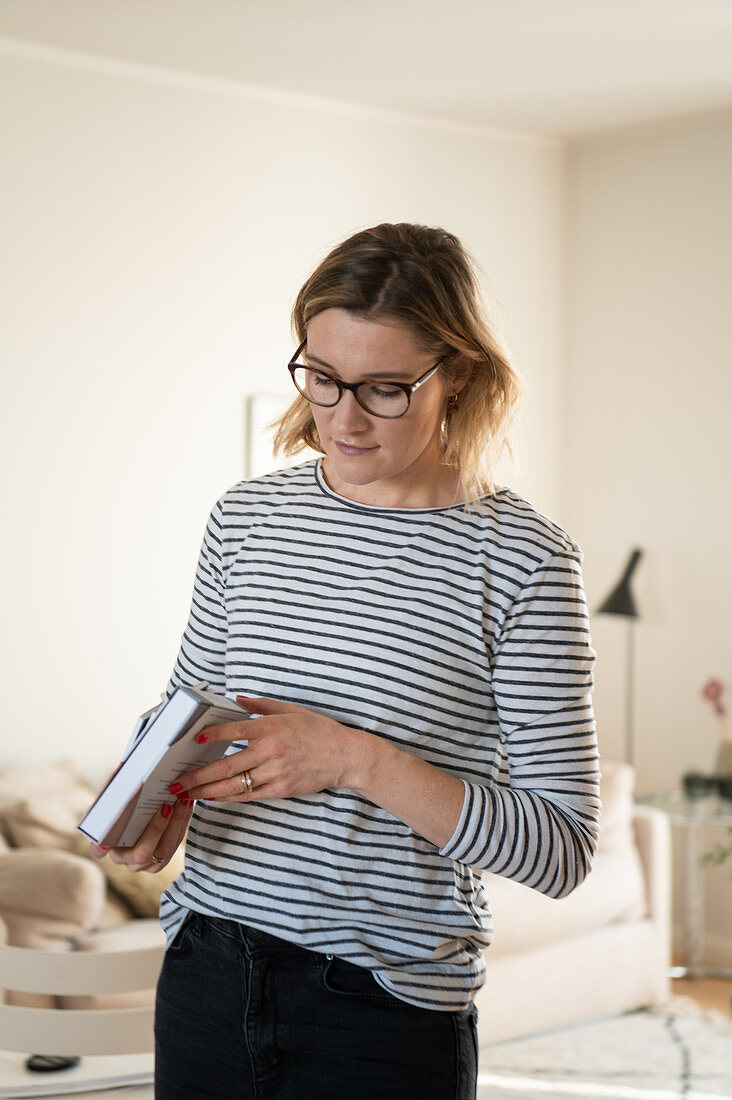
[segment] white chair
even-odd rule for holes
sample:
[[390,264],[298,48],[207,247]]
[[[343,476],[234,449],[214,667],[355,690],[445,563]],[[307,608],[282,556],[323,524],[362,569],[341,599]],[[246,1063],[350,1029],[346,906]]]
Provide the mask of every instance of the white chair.
[[[41,1008],[0,1004],[0,1098],[63,1095],[82,1088],[86,1100],[109,1095],[105,1090],[123,1084],[142,1088],[125,1091],[125,1100],[152,1098],[153,1045],[153,1007],[96,1009]],[[155,987],[164,955],[162,946],[116,952],[51,952],[0,945],[0,988],[21,992],[73,996],[148,990]],[[79,1066],[48,1073],[33,1073],[24,1067],[28,1053],[83,1056]],[[52,1081],[57,1092],[48,1091]]]

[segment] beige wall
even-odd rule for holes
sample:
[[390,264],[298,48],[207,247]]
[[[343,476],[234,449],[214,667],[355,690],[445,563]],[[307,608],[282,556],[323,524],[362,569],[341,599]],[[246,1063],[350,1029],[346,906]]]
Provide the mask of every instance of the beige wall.
[[167,680],[187,613],[195,561],[207,512],[219,494],[244,475],[246,396],[286,390],[290,305],[307,270],[342,236],[381,219],[445,224],[463,238],[486,271],[503,313],[508,341],[531,385],[523,473],[510,481],[550,514],[558,504],[558,441],[561,352],[561,264],[564,236],[564,155],[558,145],[515,135],[426,124],[412,119],[318,104],[297,96],[255,95],[225,84],[8,45],[0,61],[0,145],[5,151],[0,210],[4,284],[0,332],[4,378],[1,462],[5,529],[0,551],[6,585],[0,658],[5,714],[3,763],[71,756],[95,778],[111,766],[137,713],[153,703]]
[[[636,730],[639,787],[645,791],[673,787],[687,769],[712,770],[718,737],[710,712],[699,696],[702,684],[714,674],[732,685],[732,588],[729,577],[732,513],[730,507],[732,386],[730,321],[732,288],[732,112],[598,138],[573,146],[568,157],[568,360],[564,381],[560,517],[582,544],[586,554],[586,582],[591,604],[600,600],[616,578],[629,550],[636,544],[647,551],[637,575],[636,592],[643,617],[638,626]],[[624,626],[620,620],[594,618],[593,635],[598,655],[596,704],[601,749],[611,757],[621,752]],[[732,864],[707,874],[710,946],[732,959]]]

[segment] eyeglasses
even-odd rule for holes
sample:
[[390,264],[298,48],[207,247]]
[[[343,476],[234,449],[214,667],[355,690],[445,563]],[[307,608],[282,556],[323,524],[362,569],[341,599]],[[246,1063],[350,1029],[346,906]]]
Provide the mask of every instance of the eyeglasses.
[[288,365],[294,383],[300,394],[313,404],[323,407],[332,407],[338,404],[345,390],[352,392],[360,406],[367,412],[377,417],[392,419],[401,417],[408,411],[412,394],[434,374],[447,356],[442,356],[429,370],[412,383],[367,381],[354,384],[344,382],[315,367],[308,366],[301,358],[307,342],[303,341]]

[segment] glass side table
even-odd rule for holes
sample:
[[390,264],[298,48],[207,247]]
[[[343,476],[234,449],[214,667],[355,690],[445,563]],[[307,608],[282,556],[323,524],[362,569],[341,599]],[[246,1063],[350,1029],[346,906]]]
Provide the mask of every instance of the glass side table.
[[684,867],[684,880],[682,889],[683,909],[683,966],[670,968],[671,977],[707,977],[732,978],[732,967],[701,966],[701,938],[703,931],[704,910],[703,869],[700,865],[699,839],[704,828],[712,826],[732,826],[732,801],[712,795],[690,800],[681,790],[636,797],[638,804],[654,807],[667,814],[671,822],[682,830]]

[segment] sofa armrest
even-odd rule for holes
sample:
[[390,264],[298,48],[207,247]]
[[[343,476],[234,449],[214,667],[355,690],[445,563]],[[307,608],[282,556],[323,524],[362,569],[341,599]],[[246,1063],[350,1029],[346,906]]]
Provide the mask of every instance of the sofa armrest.
[[667,953],[669,967],[671,956],[671,832],[668,817],[658,809],[634,804],[633,813],[633,828],[646,886],[646,895],[649,918],[657,925],[658,931]]

